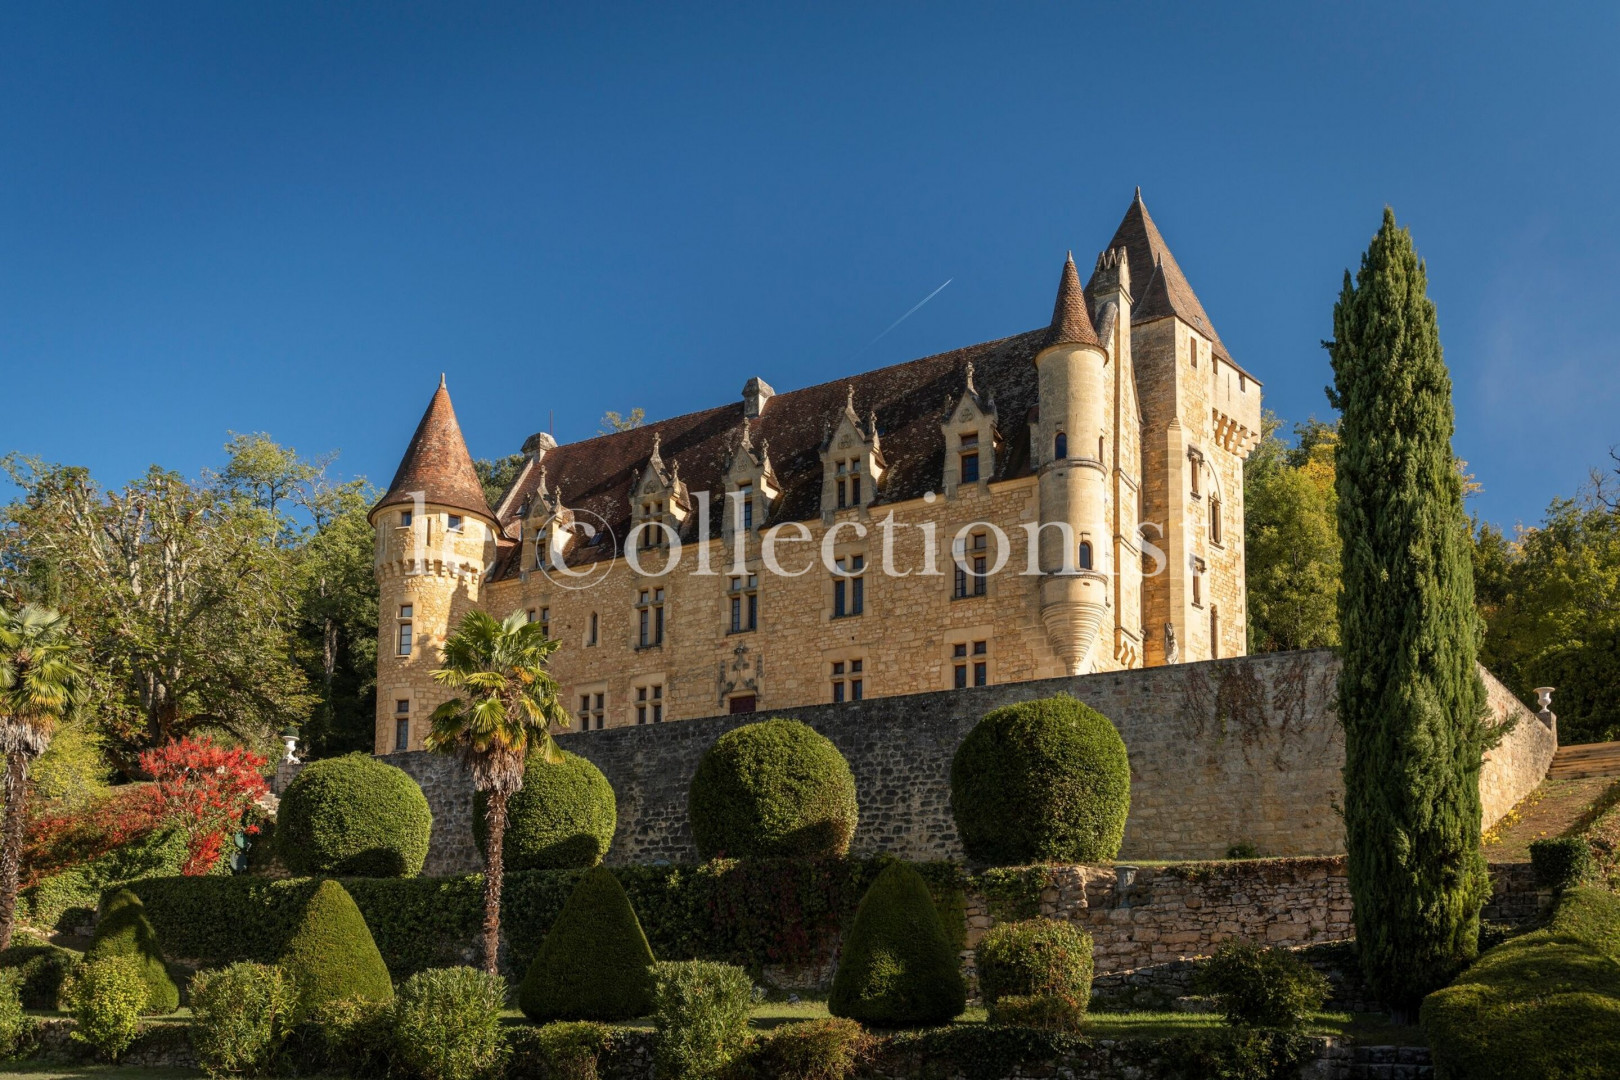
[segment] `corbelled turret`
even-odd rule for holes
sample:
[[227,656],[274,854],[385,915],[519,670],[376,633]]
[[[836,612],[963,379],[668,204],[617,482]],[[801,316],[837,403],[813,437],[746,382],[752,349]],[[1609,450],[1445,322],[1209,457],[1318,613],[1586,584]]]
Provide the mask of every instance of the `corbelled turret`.
[[493,524],[494,517],[490,510],[456,417],[445,380],[441,374],[441,381],[410,442],[387,492],[371,511],[370,518],[375,523],[377,514],[386,507],[412,505],[419,501],[457,509],[480,515]]
[[1106,565],[1112,538],[1106,519],[1106,352],[1098,337],[1072,255],[1064,263],[1051,326],[1035,359],[1039,384],[1039,420],[1033,446],[1040,505],[1039,568],[1044,576],[1041,583],[1041,615],[1050,646],[1071,674],[1083,673],[1109,611]]

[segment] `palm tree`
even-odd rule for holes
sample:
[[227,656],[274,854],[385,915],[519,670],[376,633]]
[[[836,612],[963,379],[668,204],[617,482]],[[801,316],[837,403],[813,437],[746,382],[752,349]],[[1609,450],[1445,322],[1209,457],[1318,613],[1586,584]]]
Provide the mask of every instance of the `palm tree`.
[[0,951],[9,946],[13,930],[26,817],[27,783],[30,764],[48,748],[55,726],[82,697],[87,675],[73,657],[76,646],[67,631],[67,618],[56,611],[28,604],[15,612],[0,609],[0,752],[5,755],[3,827],[0,831]]
[[435,708],[425,745],[428,750],[455,753],[469,766],[475,788],[487,795],[487,860],[483,932],[485,971],[496,973],[503,870],[503,843],[509,797],[522,788],[527,755],[535,751],[552,763],[561,759],[550,733],[551,725],[566,727],[570,716],[560,701],[558,684],[547,669],[547,658],[560,644],[545,637],[540,624],[529,622],[525,612],[516,612],[501,623],[484,612],[469,612],[443,645],[442,668],[431,673],[436,682],[463,694]]

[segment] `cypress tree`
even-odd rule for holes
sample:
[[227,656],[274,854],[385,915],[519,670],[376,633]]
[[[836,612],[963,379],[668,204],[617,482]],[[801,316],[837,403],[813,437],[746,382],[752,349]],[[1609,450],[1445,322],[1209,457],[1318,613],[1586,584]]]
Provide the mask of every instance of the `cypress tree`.
[[1446,984],[1476,955],[1480,910],[1490,891],[1481,846],[1480,767],[1487,741],[1484,686],[1476,668],[1478,627],[1462,480],[1451,450],[1454,419],[1450,380],[1439,343],[1435,307],[1426,295],[1426,267],[1415,255],[1410,234],[1388,209],[1353,282],[1348,271],[1334,313],[1334,341],[1327,343],[1336,382],[1328,398],[1342,413],[1337,463],[1338,525],[1342,546],[1340,718],[1346,743],[1344,816],[1358,948],[1370,986],[1398,1019],[1410,1019],[1425,994]]

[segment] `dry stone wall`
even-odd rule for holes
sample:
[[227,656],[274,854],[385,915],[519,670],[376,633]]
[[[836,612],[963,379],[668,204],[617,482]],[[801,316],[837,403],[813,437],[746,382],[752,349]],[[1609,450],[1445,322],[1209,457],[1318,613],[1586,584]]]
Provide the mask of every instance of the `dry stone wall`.
[[[962,851],[949,806],[949,763],[962,738],[987,711],[1002,705],[1066,692],[1095,707],[1116,724],[1128,748],[1132,774],[1131,804],[1121,858],[1144,860],[1221,858],[1233,844],[1251,844],[1264,856],[1334,855],[1343,851],[1341,816],[1343,742],[1335,710],[1338,659],[1331,650],[1313,650],[779,710],[769,715],[797,717],[826,735],[850,761],[862,814],[852,849],[857,853],[888,852],[914,860],[961,858]],[[720,717],[566,734],[561,742],[601,768],[618,796],[618,829],[607,861],[611,864],[695,861],[686,808],[688,785],[702,754],[723,731],[763,716]],[[1487,674],[1494,718],[1515,721],[1506,739],[1487,758],[1481,781],[1487,827],[1539,783],[1557,746],[1549,728]],[[459,873],[479,867],[471,836],[471,788],[461,765],[446,756],[406,753],[383,757],[418,779],[435,816],[427,874]]]

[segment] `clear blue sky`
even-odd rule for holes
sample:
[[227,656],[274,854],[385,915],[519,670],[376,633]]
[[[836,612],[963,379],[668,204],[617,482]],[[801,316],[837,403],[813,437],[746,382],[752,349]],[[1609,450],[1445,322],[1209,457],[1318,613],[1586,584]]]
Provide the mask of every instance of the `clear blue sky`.
[[[656,418],[732,400],[756,373],[783,390],[1044,324],[1066,248],[1086,264],[1107,240],[1137,184],[1235,358],[1264,382],[1269,406],[1288,420],[1324,414],[1331,302],[1390,202],[1428,262],[1458,402],[1458,447],[1486,488],[1473,505],[1490,520],[1536,522],[1551,495],[1571,492],[1620,438],[1619,214],[1620,5],[1084,5],[721,5],[85,4],[49,2],[0,6],[0,448],[89,465],[104,481],[122,481],[154,461],[190,473],[217,461],[227,430],[266,432],[309,453],[340,449],[342,468],[385,484],[442,370],[475,455],[511,453],[554,412],[560,440],[592,435],[603,410],[644,406]],[[871,339],[947,278],[953,284],[877,344]]]

